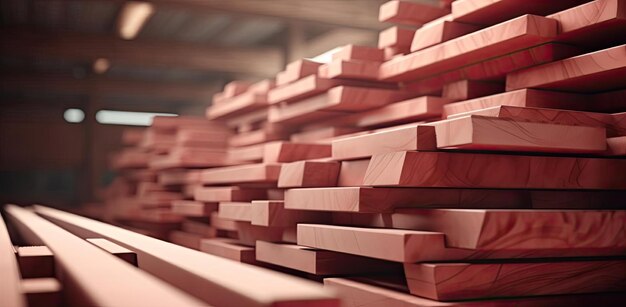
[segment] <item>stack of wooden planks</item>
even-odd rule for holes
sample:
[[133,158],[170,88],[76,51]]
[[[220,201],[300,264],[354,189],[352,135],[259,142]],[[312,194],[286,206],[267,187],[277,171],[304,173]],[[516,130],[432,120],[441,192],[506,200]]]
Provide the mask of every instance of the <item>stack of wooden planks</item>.
[[[142,136],[133,138],[136,147],[118,155],[115,165],[125,173],[108,197],[107,221],[213,255],[322,282],[349,306],[562,306],[594,304],[615,305],[626,304],[626,47],[626,0],[565,1],[475,0],[440,1],[438,5],[400,0],[392,0],[380,7],[380,20],[394,25],[380,34],[378,47],[349,45],[335,50],[328,62],[303,59],[289,64],[274,79],[251,83],[234,80],[215,96],[206,113],[208,119],[158,118]],[[72,229],[79,222],[59,212],[39,207],[40,214]],[[159,206],[146,205],[149,196]]]

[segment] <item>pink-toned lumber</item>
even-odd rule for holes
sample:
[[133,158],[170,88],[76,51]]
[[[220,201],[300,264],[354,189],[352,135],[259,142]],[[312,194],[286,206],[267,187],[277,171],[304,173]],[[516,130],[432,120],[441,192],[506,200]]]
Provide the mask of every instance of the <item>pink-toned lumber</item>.
[[[268,227],[253,225],[249,222],[243,221],[237,221],[238,235],[239,233],[238,239],[240,244],[251,246],[255,246],[257,240],[273,242],[294,242],[295,244],[295,239],[291,241],[288,237],[290,232],[289,228],[279,227]],[[290,227],[294,230],[295,230],[295,227]]]
[[291,244],[283,244],[260,241],[256,241],[256,260],[317,275],[337,275],[360,274],[385,273],[394,273],[397,269],[396,265],[383,261],[339,253],[309,248],[302,246]]
[[3,273],[0,276],[0,296],[4,305],[7,307],[23,307],[27,306],[25,298],[22,294],[20,280],[20,273],[17,260],[16,259],[16,251],[10,237],[2,216],[0,214],[0,269]]
[[437,263],[405,264],[404,267],[410,293],[415,295],[441,301],[464,300],[484,298],[546,295],[565,294],[615,292],[624,291],[626,287],[626,260],[590,260],[584,261],[501,263],[482,263],[478,264],[464,263]]
[[621,137],[617,137],[607,138],[607,155],[616,156],[626,156],[626,136],[619,136]]
[[399,24],[403,24],[413,26],[420,26],[425,23],[447,14],[451,11],[446,8],[424,3],[420,3],[398,0],[393,0],[387,2],[380,6],[378,19],[382,22],[387,22]]
[[235,187],[200,187],[195,190],[194,198],[199,201],[208,202],[223,202],[221,201],[231,202],[250,201],[256,199],[267,199],[267,193],[266,189]]
[[507,91],[525,88],[537,88],[581,92],[592,92],[605,91],[622,88],[626,85],[626,82],[623,77],[626,72],[626,44],[606,49],[605,49],[526,69],[508,74],[506,84]]
[[331,146],[328,144],[304,143],[297,143],[279,141],[275,142],[272,142],[265,145],[263,160],[264,163],[269,163],[292,162],[300,160],[324,158],[331,156]]
[[189,233],[182,231],[175,230],[169,233],[169,240],[173,243],[179,245],[196,250],[198,250],[200,246],[200,241],[202,238],[202,236],[193,233]]
[[581,52],[580,48],[568,45],[549,43],[521,50],[465,66],[459,67],[452,70],[411,82],[406,82],[405,87],[413,92],[417,95],[431,95],[438,94],[446,84],[463,80],[499,80],[505,77],[507,73],[521,69],[558,60],[580,54]]
[[246,165],[216,168],[204,170],[201,174],[201,182],[205,184],[220,184],[243,183],[267,183],[269,184],[277,182],[280,171],[280,164],[249,164],[251,165]]
[[185,232],[199,235],[205,238],[209,238],[216,237],[219,232],[217,228],[210,224],[208,220],[205,222],[188,219],[184,220],[181,225],[181,230]]
[[22,278],[32,278],[55,277],[55,263],[53,254],[47,246],[22,246],[17,248],[18,261]]
[[446,246],[450,247],[480,250],[530,250],[534,251],[545,250],[558,250],[591,248],[624,250],[626,244],[622,242],[626,234],[619,226],[626,221],[626,212],[617,210],[549,210],[513,209],[432,209],[402,208],[389,215],[337,215],[334,221],[346,225],[354,225],[370,227],[388,227],[402,229],[441,232],[446,235]]
[[378,42],[378,48],[382,49],[385,48],[396,48],[403,51],[402,53],[410,51],[411,42],[415,31],[413,29],[405,28],[397,26],[393,26],[380,32]]
[[228,130],[220,123],[212,122],[203,117],[195,116],[157,116],[153,118],[152,126],[149,128],[164,132],[170,132],[185,128],[190,129],[207,129],[215,131],[224,130]]
[[343,127],[326,127],[322,128],[299,132],[291,134],[290,139],[291,142],[302,143],[320,142],[323,140],[334,138],[339,136],[346,135],[354,133],[359,132],[359,128]]
[[265,147],[265,142],[260,144],[251,145],[242,147],[230,148],[228,151],[228,159],[236,161],[241,161],[260,162],[263,158]]
[[558,23],[554,20],[534,15],[525,15],[482,30],[477,31],[451,40],[384,63],[381,67],[380,78],[387,81],[408,81],[442,72],[490,58],[501,56],[512,52],[531,47],[550,41],[556,36]]
[[177,168],[189,168],[210,167],[237,164],[237,161],[229,161],[227,153],[224,149],[211,149],[187,147],[177,147],[166,155],[153,158],[149,163],[149,167],[153,169],[158,170]]
[[598,158],[531,156],[524,156],[472,153],[428,152],[418,152],[406,151],[376,155],[372,157],[364,179],[364,185],[382,186],[427,187],[496,188],[557,189],[626,189],[626,160]]
[[337,186],[341,187],[358,186],[363,185],[363,180],[369,164],[369,159],[363,159],[359,160],[342,161],[337,182]]
[[519,90],[483,97],[461,102],[451,103],[443,106],[443,118],[448,117],[452,115],[467,112],[504,105],[509,106],[528,107],[562,109],[577,110],[592,110],[595,104],[593,100],[586,95],[553,91],[529,89],[521,89]]
[[132,251],[110,241],[102,238],[87,238],[86,240],[90,243],[100,248],[121,259],[137,267],[137,257],[136,253],[132,252]]
[[588,99],[592,102],[594,107],[593,110],[599,112],[623,112],[626,108],[626,90],[620,90],[605,92],[589,95]]
[[[83,236],[87,233],[96,234],[132,250],[138,254],[140,268],[174,285],[212,305],[265,306],[277,305],[294,306],[317,304],[321,305],[338,306],[338,301],[329,291],[320,289],[318,285],[295,278],[251,266],[245,266],[235,262],[157,240],[110,225],[46,207],[36,206],[34,210],[64,227],[70,227],[76,235]],[[152,295],[143,295],[139,297],[144,303],[150,296],[166,304],[164,297],[160,291],[152,291]],[[194,305],[188,303],[172,302],[169,306],[181,306]],[[124,281],[129,277],[124,275]],[[289,287],[289,292],[283,291]],[[160,305],[156,301],[153,305]],[[158,296],[153,295],[160,292]]]
[[356,159],[370,157],[375,154],[385,153],[406,150],[436,150],[436,145],[435,131],[433,127],[416,124],[404,126],[398,128],[369,134],[343,138],[332,141],[332,158],[335,160],[343,160]]
[[335,161],[298,161],[296,162],[286,163],[281,166],[280,174],[278,180],[277,186],[280,188],[305,187],[313,187],[336,186],[340,170],[340,163]]
[[200,251],[217,256],[239,262],[252,264],[256,264],[255,251],[255,247],[246,246],[239,244],[237,240],[222,238],[213,238],[211,239],[202,239],[200,245]]
[[56,278],[27,278],[21,280],[21,290],[27,301],[29,307],[59,307],[63,306],[63,292],[62,294],[63,287]]
[[222,104],[212,106],[208,108],[206,114],[208,119],[225,119],[230,118],[256,110],[267,106],[267,95],[251,92],[228,99],[228,101]]
[[292,227],[299,223],[322,223],[330,221],[330,214],[325,212],[314,212],[298,210],[292,210],[288,208],[285,208],[283,201],[271,201],[259,200],[257,201],[252,201],[250,213],[250,220],[252,225],[271,227]]
[[[626,296],[622,293],[606,293],[579,295],[546,296],[476,301],[441,302],[411,295],[400,290],[395,290],[401,282],[390,282],[386,280],[331,278],[324,278],[325,288],[336,291],[343,302],[349,306],[374,307],[380,306],[425,307],[446,307],[459,306],[486,307],[519,306],[564,306],[587,305],[623,305],[626,301]],[[404,284],[399,286],[403,288]]]
[[456,22],[443,20],[443,21],[431,24],[418,29],[416,31],[413,37],[411,48],[411,52],[415,52],[424,49],[473,32],[478,30],[482,27],[475,25],[467,24]]
[[434,126],[437,140],[437,148],[448,149],[512,151],[525,152],[586,153],[599,153],[606,150],[606,131],[604,127],[571,126],[569,125],[529,122],[517,121],[510,119],[472,115],[440,121],[427,124]]
[[227,138],[232,135],[226,131],[199,130],[197,129],[181,129],[177,131],[175,139],[175,144],[179,146],[188,147],[199,147],[222,148],[226,147],[227,143]]
[[276,80],[276,85],[281,86],[295,81],[307,76],[312,75],[317,73],[318,67],[323,64],[321,63],[306,59],[302,59],[288,64],[285,71],[281,74],[278,74]]
[[[229,139],[229,145],[235,147],[248,146],[277,140],[288,139],[288,133],[281,131],[268,131],[264,129],[260,129],[258,130],[252,131],[235,135]],[[267,115],[264,117],[267,118]]]
[[218,214],[219,218],[237,221],[243,221],[250,222],[252,218],[251,215],[251,203],[247,202],[220,202],[219,207]]
[[30,242],[42,241],[54,254],[56,266],[63,272],[64,280],[72,280],[64,285],[67,292],[75,295],[66,298],[68,305],[128,306],[136,306],[146,304],[157,306],[172,306],[177,305],[202,306],[203,302],[169,285],[161,280],[118,259],[114,256],[76,236],[30,211],[16,206],[10,205],[5,208],[12,222],[17,228],[21,236]]
[[453,20],[464,23],[484,25],[491,25],[526,14],[531,14],[544,15],[556,12],[584,2],[584,0],[554,0],[550,1],[532,0],[459,0],[452,3],[452,14]]
[[442,97],[455,100],[466,100],[500,93],[504,91],[504,87],[501,83],[475,81],[469,80],[462,80],[448,84],[443,87]]
[[209,216],[211,212],[216,211],[218,207],[217,203],[209,203],[200,201],[186,200],[176,200],[172,202],[172,212],[179,215],[195,217],[200,217]]
[[353,115],[347,119],[348,123],[353,122],[358,127],[366,127],[387,126],[396,124],[407,123],[441,116],[442,109],[443,105],[452,101],[448,99],[431,96],[423,96],[391,104],[382,108],[377,109]]
[[228,219],[225,219],[220,217],[218,212],[214,212],[211,214],[210,221],[210,225],[215,228],[220,230],[229,231],[238,231],[238,229],[236,221]]
[[186,170],[176,170],[162,171],[158,173],[158,183],[164,186],[177,186],[182,185],[199,182],[200,174],[200,170],[193,170],[190,169]]
[[619,38],[626,28],[626,18],[624,15],[626,2],[622,0],[596,0],[546,16],[558,21],[560,26],[560,32],[557,40],[561,42],[572,43],[594,46],[604,46],[613,42],[620,42]]
[[229,98],[237,96],[247,91],[251,85],[249,82],[243,81],[231,81],[224,86],[223,95],[224,98]]
[[337,52],[332,54],[332,61],[339,60],[355,60],[377,62],[384,62],[384,53],[382,49],[371,47],[354,45],[350,44],[342,47]]
[[378,74],[381,63],[379,62],[357,61],[335,60],[319,67],[318,74],[320,77],[333,79],[336,78],[347,79],[370,80],[374,81],[378,79]]
[[[328,188],[307,188],[287,190],[285,196],[285,208],[297,210],[311,210],[344,212],[377,213],[392,212],[397,208],[410,207],[433,208],[523,208],[528,206],[524,193],[515,191],[477,189],[416,189],[406,188],[402,189],[386,188],[354,187],[330,187]],[[393,225],[382,225],[388,227],[393,227]]]
[[490,107],[468,112],[450,115],[448,118],[454,118],[463,117],[469,115],[477,115],[502,118],[520,121],[559,124],[564,125],[598,127],[606,128],[607,136],[617,136],[626,135],[626,120],[616,120],[616,116],[611,114],[555,109],[528,107],[524,107],[503,105],[501,106]]

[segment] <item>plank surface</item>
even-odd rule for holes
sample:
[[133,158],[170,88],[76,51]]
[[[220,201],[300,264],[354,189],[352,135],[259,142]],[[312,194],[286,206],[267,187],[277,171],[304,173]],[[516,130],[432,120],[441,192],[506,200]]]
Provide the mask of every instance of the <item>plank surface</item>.
[[323,212],[314,212],[299,210],[291,210],[285,207],[283,201],[270,201],[259,200],[255,201],[252,201],[251,205],[250,220],[252,225],[271,227],[292,227],[299,223],[321,223],[330,221],[330,214]]
[[453,20],[460,22],[472,24],[491,25],[525,14],[531,14],[544,15],[556,12],[570,7],[579,3],[586,2],[579,0],[555,0],[551,1],[531,0],[459,0],[452,3],[452,12]]
[[217,203],[208,203],[200,201],[184,200],[176,200],[172,202],[172,211],[173,213],[185,216],[198,217],[209,216],[211,212],[216,211],[218,207]]
[[195,190],[194,198],[199,201],[210,202],[220,202],[224,201],[228,202],[251,201],[255,199],[267,199],[267,189],[253,188],[246,188],[233,186],[231,187],[201,187]]
[[[430,152],[399,152],[373,156],[364,179],[364,185],[381,186],[431,187],[500,188],[561,189],[626,189],[626,161],[617,159],[561,157],[533,156],[522,156],[466,153]],[[552,176],[544,176],[547,172]]]
[[88,238],[87,241],[92,244],[129,263],[137,267],[137,255],[133,252],[108,240],[101,238]]
[[214,238],[210,239],[203,239],[200,243],[200,251],[213,255],[243,263],[254,264],[256,263],[255,251],[255,247],[245,246],[237,243],[237,240],[222,238]]
[[479,26],[450,21],[442,21],[417,29],[413,38],[411,46],[411,52],[415,52],[427,48],[447,41],[478,30],[482,27]]
[[414,26],[420,26],[425,23],[449,13],[449,9],[446,8],[424,3],[420,3],[398,0],[393,0],[385,3],[380,6],[379,15],[378,17],[379,21]]
[[266,163],[292,162],[300,160],[315,159],[330,157],[331,153],[331,146],[328,144],[304,143],[295,143],[289,142],[278,141],[265,144],[263,162]]
[[298,162],[285,163],[281,167],[277,185],[280,188],[305,187],[313,187],[336,186],[340,170],[340,163],[335,161],[296,161]]
[[55,267],[54,256],[50,249],[45,246],[21,246],[17,248],[17,253],[20,272],[22,278],[36,278],[55,277]]
[[[232,305],[269,306],[273,304],[299,305],[322,304],[337,306],[338,302],[330,293],[311,283],[292,277],[254,267],[242,265],[197,251],[191,250],[167,243],[109,225],[53,209],[37,206],[36,211],[46,217],[66,227],[73,226],[75,233],[81,236],[85,234],[99,235],[136,252],[140,260],[139,264],[142,269],[149,272],[170,283],[185,288],[184,290],[214,305]],[[145,301],[149,295],[140,298]],[[285,287],[289,287],[290,291],[284,291]],[[163,298],[159,295],[159,301],[163,302]]]
[[201,181],[206,184],[220,184],[243,183],[273,183],[277,182],[280,169],[280,164],[252,164],[248,165],[215,168],[202,171],[201,176]]
[[219,205],[218,216],[223,219],[238,221],[243,221],[250,222],[252,218],[251,209],[251,203],[247,202],[221,202]]
[[25,299],[21,292],[20,273],[16,259],[13,244],[10,237],[2,216],[0,216],[0,271],[4,272],[0,276],[0,296],[7,307],[22,307],[27,306]]
[[593,261],[533,262],[527,263],[489,263],[481,264],[459,263],[438,263],[404,264],[405,272],[411,294],[440,301],[461,300],[484,298],[526,296],[565,294],[613,292],[625,291],[626,285],[626,260],[597,260]]

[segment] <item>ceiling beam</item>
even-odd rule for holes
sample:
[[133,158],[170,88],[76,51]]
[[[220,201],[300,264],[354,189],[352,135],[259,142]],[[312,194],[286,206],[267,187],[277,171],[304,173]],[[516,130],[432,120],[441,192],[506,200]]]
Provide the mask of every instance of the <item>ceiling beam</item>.
[[[379,6],[386,0],[361,0],[357,1],[335,0],[268,0],[264,1],[256,0],[143,0],[154,3],[157,7],[157,11],[161,7],[176,7],[185,9],[202,10],[213,12],[219,11],[233,14],[270,17],[288,21],[298,21],[337,26],[375,30],[384,29],[385,25],[378,21]],[[121,0],[112,0],[118,2],[124,2]]]
[[84,34],[65,32],[36,32],[25,30],[0,30],[0,54],[21,57],[59,58],[84,61],[90,62],[98,58],[107,58],[113,65],[117,64],[148,67],[173,68],[247,74],[262,77],[272,76],[283,68],[283,56],[281,48],[246,48],[208,47],[204,45],[185,43],[142,41],[136,40],[130,41],[124,40],[108,35]]
[[174,82],[153,82],[128,79],[115,79],[102,76],[89,76],[81,79],[65,74],[25,74],[5,73],[0,75],[0,90],[7,92],[12,91],[47,91],[59,93],[67,93],[91,95],[95,94],[100,95],[115,94],[129,96],[151,98],[159,98],[159,100],[170,100],[180,102],[200,102],[209,103],[213,94],[221,90],[221,83],[217,82],[206,84],[194,84]]

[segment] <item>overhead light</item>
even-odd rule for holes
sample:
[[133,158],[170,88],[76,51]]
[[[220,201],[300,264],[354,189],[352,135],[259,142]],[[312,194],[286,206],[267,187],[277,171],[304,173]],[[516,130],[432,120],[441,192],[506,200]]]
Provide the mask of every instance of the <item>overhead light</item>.
[[96,113],[96,121],[101,124],[125,125],[138,126],[150,126],[152,122],[153,117],[158,116],[178,116],[177,114],[169,113],[136,112],[124,111],[105,110],[101,110]]
[[124,39],[130,40],[136,37],[141,29],[152,14],[154,14],[155,9],[153,4],[146,2],[130,1],[125,3],[120,13],[118,21],[118,31],[120,36]]
[[110,67],[110,62],[108,59],[104,58],[99,58],[95,60],[93,64],[93,70],[98,74],[104,74]]
[[83,110],[74,108],[70,108],[65,110],[63,116],[66,122],[73,123],[80,123],[84,120],[85,116],[85,114]]

